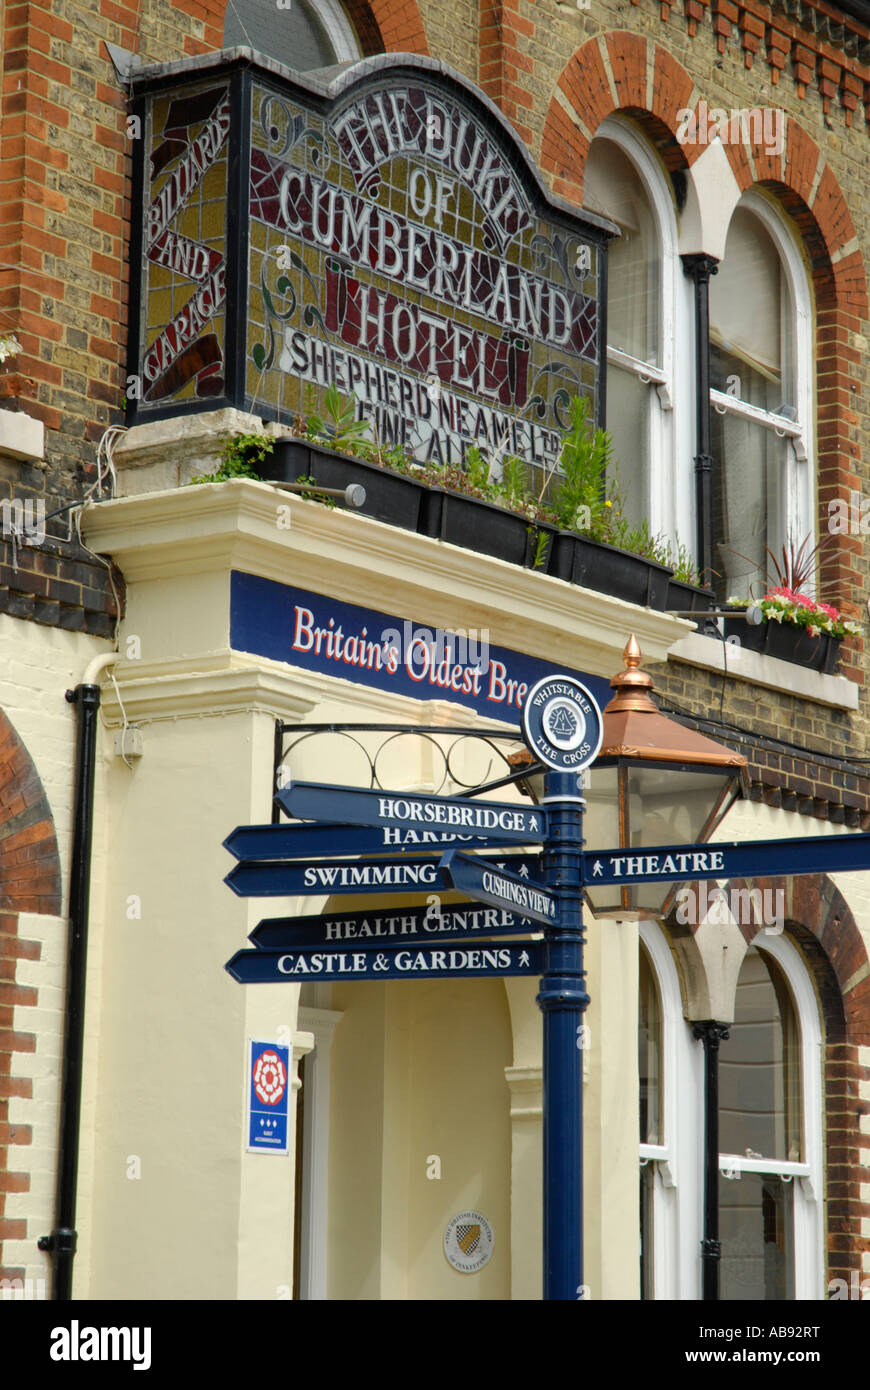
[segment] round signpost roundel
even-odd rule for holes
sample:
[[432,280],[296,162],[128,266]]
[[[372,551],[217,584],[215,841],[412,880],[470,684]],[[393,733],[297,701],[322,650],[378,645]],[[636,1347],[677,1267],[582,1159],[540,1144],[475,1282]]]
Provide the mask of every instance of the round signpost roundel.
[[551,769],[564,772],[581,772],[593,762],[601,746],[603,735],[603,724],[601,712],[596,702],[584,685],[573,677],[555,674],[541,679],[530,690],[523,709],[522,726],[529,749],[538,760]]

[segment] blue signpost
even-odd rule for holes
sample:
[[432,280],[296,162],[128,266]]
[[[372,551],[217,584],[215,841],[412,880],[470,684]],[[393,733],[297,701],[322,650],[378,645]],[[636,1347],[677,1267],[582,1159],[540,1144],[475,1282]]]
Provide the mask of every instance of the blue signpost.
[[529,693],[523,713],[523,730],[528,746],[546,767],[544,802],[547,808],[549,834],[543,857],[545,883],[558,902],[557,919],[546,927],[544,972],[537,998],[543,1017],[543,1291],[546,1300],[577,1300],[583,1286],[582,1192],[582,1063],[583,1015],[590,1000],[584,984],[582,904],[583,886],[581,773],[596,757],[604,735],[601,712],[587,690],[576,680],[554,676],[538,682]]
[[376,909],[368,913],[343,916],[332,914],[264,919],[248,936],[257,948],[269,950],[294,950],[299,948],[348,946],[355,950],[381,949],[385,944],[436,945],[471,942],[492,936],[527,935],[538,930],[537,924],[510,911],[489,907],[472,901],[422,907],[399,906],[393,911]]
[[[582,904],[584,885],[808,874],[870,868],[870,834],[827,836],[782,841],[669,846],[583,852],[581,773],[595,760],[602,742],[603,716],[588,690],[573,677],[554,675],[536,682],[523,709],[523,732],[529,749],[546,768],[543,806],[531,808],[482,800],[397,794],[320,784],[294,783],[277,794],[289,815],[315,824],[239,827],[223,843],[239,862],[224,880],[242,896],[433,893],[456,888],[472,900],[446,905],[378,907],[362,913],[266,919],[250,933],[254,948],[239,951],[225,967],[241,983],[540,976],[538,1003],[543,1015],[544,1297],[555,1301],[582,1297],[582,1016],[590,1000],[584,984]],[[496,850],[521,845],[543,845],[543,855],[495,855]],[[484,938],[541,934],[545,940],[493,941]]]
[[488,801],[410,794],[406,795],[312,783],[292,783],[277,793],[277,799],[288,814],[303,820],[323,820],[369,827],[386,827],[415,832],[436,830],[487,836],[488,843],[541,844],[547,836],[546,815],[540,808]]
[[441,868],[451,886],[479,901],[504,910],[519,911],[542,925],[552,925],[558,918],[559,899],[547,891],[545,887],[496,864],[470,858],[452,849],[441,859]]
[[[324,896],[370,893],[384,894],[433,893],[450,890],[451,885],[437,858],[411,858],[398,856],[352,860],[314,860],[302,863],[279,861],[242,861],[233,868],[223,881],[239,896]],[[540,863],[538,856],[513,856],[491,861],[494,867],[501,865],[518,875],[536,872]]]
[[460,947],[454,946],[434,947],[428,944],[381,946],[379,951],[354,949],[286,952],[256,949],[237,952],[226,965],[228,972],[240,983],[323,982],[355,982],[361,980],[448,978],[484,978],[524,975],[532,977],[540,973],[544,951],[539,943],[521,942],[512,944],[483,943]]
[[343,824],[318,823],[313,824],[241,826],[236,828],[222,844],[238,860],[250,862],[268,860],[309,860],[323,856],[334,858],[384,854],[392,851],[424,853],[435,853],[450,847],[466,849],[515,847],[517,841],[504,836],[443,831],[352,826]]
[[698,846],[668,846],[647,848],[635,853],[622,850],[600,851],[584,855],[586,882],[602,884],[741,878],[775,875],[796,876],[870,869],[870,833],[853,834],[786,839],[771,841],[706,843]]

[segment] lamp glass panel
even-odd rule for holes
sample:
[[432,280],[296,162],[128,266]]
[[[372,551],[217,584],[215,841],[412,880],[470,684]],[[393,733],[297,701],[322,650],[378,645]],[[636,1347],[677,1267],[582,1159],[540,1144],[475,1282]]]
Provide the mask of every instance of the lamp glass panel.
[[634,849],[658,845],[698,843],[725,787],[731,778],[732,772],[703,772],[686,769],[677,765],[658,767],[638,765],[630,768],[628,775],[628,847]]
[[[637,852],[660,845],[692,845],[702,843],[713,815],[734,775],[732,769],[694,770],[679,764],[632,764],[626,760],[623,769],[625,839],[621,840],[617,767],[593,768],[586,794],[588,813],[583,819],[587,851],[621,849]],[[625,886],[596,887],[594,882],[586,885],[586,898],[593,912],[626,919],[658,916],[676,881],[670,880]]]
[[618,768],[614,765],[606,767],[592,767],[589,772],[588,785],[582,792],[587,806],[583,816],[584,849],[589,850],[598,850],[618,847],[620,843],[618,785]]

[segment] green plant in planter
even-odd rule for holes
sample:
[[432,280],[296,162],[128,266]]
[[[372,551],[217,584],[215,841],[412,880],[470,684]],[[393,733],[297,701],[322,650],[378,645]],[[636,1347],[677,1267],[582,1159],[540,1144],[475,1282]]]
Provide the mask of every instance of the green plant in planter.
[[528,511],[529,503],[534,501],[529,472],[525,464],[519,457],[512,455],[504,458],[501,478],[494,488],[494,493],[505,506],[518,511]]
[[546,563],[550,535],[535,524],[545,523],[576,531],[673,568],[677,579],[696,585],[699,577],[685,545],[651,533],[647,520],[632,528],[625,514],[619,478],[613,462],[613,442],[607,431],[591,426],[589,398],[578,395],[569,401],[570,422],[557,463],[545,475],[539,492],[535,491],[533,470],[518,456],[503,456],[504,444],[492,450],[476,444],[469,445],[463,462],[433,464],[419,461],[399,446],[382,447],[376,435],[371,439],[369,422],[356,420],[353,399],[344,400],[334,384],[324,394],[324,415],[312,410],[315,392],[311,387],[306,405],[310,412],[301,431],[307,439],[324,442],[335,449],[414,477],[424,484],[439,485],[519,513],[529,520],[534,569]]
[[490,482],[491,467],[489,461],[485,459],[479,447],[473,444],[468,450],[466,456],[466,472],[469,485],[479,494],[490,500],[491,489]]
[[676,544],[669,547],[668,558],[666,562],[674,571],[674,579],[682,583],[696,586],[700,586],[700,574],[689,552],[688,547],[677,538]]
[[355,419],[355,407],[352,397],[346,405],[334,383],[325,391],[323,401],[325,417],[316,413],[308,414],[305,434],[309,440],[323,440],[339,451],[369,455],[375,447],[371,439],[368,421]]
[[558,462],[563,477],[556,480],[553,472],[546,478],[552,493],[551,503],[561,528],[575,531],[673,569],[675,578],[685,583],[698,585],[699,575],[686,546],[677,537],[676,544],[660,534],[652,534],[647,518],[633,527],[626,515],[621,483],[614,463],[612,438],[606,430],[591,427],[589,398],[577,395],[570,401],[570,425],[565,434]]
[[612,439],[606,431],[591,426],[589,398],[577,394],[570,401],[570,425],[564,436],[558,462],[562,474],[554,487],[555,468],[546,476],[540,497],[541,502],[547,492],[551,492],[550,503],[562,529],[579,530],[596,540],[612,539],[615,517],[621,512],[619,488],[612,464]]
[[266,435],[251,433],[236,436],[226,442],[221,452],[221,463],[217,470],[209,474],[200,475],[191,479],[190,485],[219,482],[238,477],[247,477],[259,479],[260,475],[253,465],[254,461],[261,464],[274,447],[274,440]]

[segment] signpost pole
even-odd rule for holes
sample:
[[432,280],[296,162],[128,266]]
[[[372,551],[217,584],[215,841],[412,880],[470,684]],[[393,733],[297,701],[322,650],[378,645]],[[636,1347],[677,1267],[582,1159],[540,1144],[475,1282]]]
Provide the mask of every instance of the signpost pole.
[[544,1299],[549,1300],[575,1300],[582,1295],[582,1080],[583,1015],[588,1003],[583,966],[582,882],[582,811],[585,803],[577,791],[582,779],[575,773],[550,771],[546,774],[544,799],[549,811],[549,833],[543,853],[544,883],[560,902],[557,924],[545,927],[545,967],[537,1000],[543,1016],[543,1199]]

